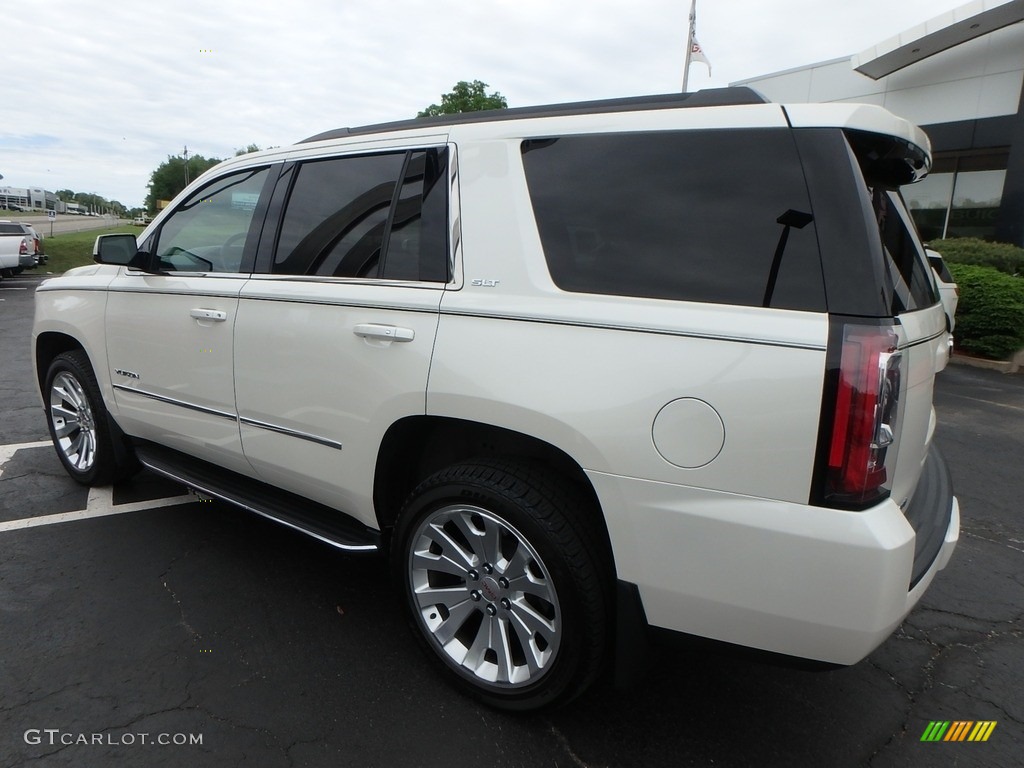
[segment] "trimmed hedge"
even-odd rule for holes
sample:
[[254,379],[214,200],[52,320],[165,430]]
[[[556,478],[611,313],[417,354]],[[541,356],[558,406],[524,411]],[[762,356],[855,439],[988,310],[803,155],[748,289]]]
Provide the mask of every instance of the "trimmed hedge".
[[975,238],[951,238],[931,242],[928,246],[940,253],[947,263],[965,264],[991,267],[1009,275],[1024,275],[1024,249],[1007,243],[994,243]]
[[[947,265],[959,288],[960,295],[956,317],[955,340],[957,349],[967,353],[1004,361],[1024,347],[1024,277],[1006,274],[990,266],[980,266],[952,261]],[[934,244],[934,249],[946,255],[946,251]]]

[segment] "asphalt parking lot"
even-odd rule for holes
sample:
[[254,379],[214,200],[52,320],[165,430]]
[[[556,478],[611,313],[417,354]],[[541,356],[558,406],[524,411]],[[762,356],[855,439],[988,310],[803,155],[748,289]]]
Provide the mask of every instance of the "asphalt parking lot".
[[[645,766],[1020,766],[1024,735],[1024,567],[1024,377],[952,366],[937,378],[938,443],[950,463],[963,515],[960,545],[951,562],[896,634],[865,661],[851,668],[825,672],[801,671],[721,656],[655,648],[651,674],[627,692],[602,687],[562,711],[525,717],[501,714],[476,705],[449,688],[429,665],[406,628],[382,560],[344,557],[323,544],[216,502],[195,502],[183,489],[146,475],[116,488],[85,490],[65,476],[50,446],[32,378],[29,346],[35,276],[0,283],[0,728],[0,766],[144,765],[149,766]],[[993,721],[997,724],[986,742],[923,742],[921,737],[931,721]]]

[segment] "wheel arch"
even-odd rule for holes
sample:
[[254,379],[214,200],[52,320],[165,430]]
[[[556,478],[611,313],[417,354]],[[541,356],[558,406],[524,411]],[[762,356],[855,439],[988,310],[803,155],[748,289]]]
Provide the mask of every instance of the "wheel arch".
[[47,331],[39,334],[35,339],[34,358],[35,368],[38,390],[45,400],[45,387],[47,372],[52,362],[59,354],[70,351],[79,350],[85,353],[88,358],[88,353],[79,340],[63,332]]
[[603,511],[595,489],[581,466],[563,450],[536,437],[493,425],[449,417],[427,416],[413,416],[396,421],[384,435],[378,453],[374,479],[373,498],[379,529],[387,533],[394,527],[405,500],[418,483],[435,472],[459,462],[482,458],[519,459],[545,465],[549,470],[573,484],[583,493],[593,510],[602,543],[610,560],[611,546]]

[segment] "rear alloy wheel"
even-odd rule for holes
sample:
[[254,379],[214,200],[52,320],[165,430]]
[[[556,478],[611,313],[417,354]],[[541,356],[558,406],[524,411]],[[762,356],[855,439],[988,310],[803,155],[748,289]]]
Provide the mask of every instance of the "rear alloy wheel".
[[85,353],[81,351],[68,351],[55,357],[47,374],[45,390],[47,420],[52,440],[59,459],[70,476],[83,485],[102,485],[132,475],[139,467],[126,447],[115,445],[111,427],[94,374]]
[[504,709],[531,710],[566,701],[583,691],[597,675],[604,655],[608,618],[608,589],[600,549],[585,528],[597,518],[586,518],[579,494],[544,473],[513,464],[481,462],[453,466],[424,481],[413,493],[397,529],[393,558],[417,635],[463,689],[490,704]]

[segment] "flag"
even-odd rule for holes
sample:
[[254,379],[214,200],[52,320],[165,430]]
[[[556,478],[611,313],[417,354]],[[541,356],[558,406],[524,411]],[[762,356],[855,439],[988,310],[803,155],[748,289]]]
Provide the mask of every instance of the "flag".
[[694,35],[691,38],[691,53],[690,58],[691,62],[695,61],[704,63],[708,68],[710,77],[711,71],[711,65],[709,60],[704,53],[702,48]]

